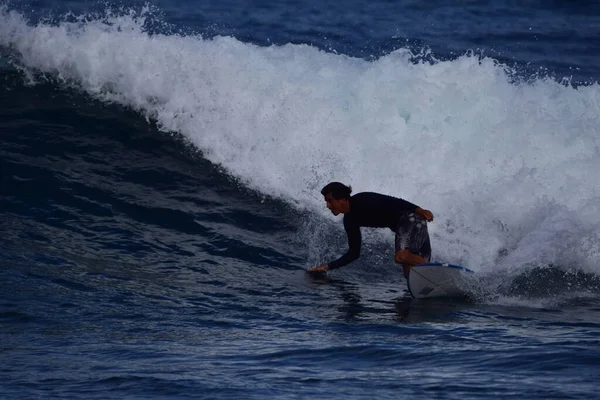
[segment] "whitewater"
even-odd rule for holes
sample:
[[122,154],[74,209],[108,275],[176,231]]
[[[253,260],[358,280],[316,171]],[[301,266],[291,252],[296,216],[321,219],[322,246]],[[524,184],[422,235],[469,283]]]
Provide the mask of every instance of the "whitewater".
[[429,227],[434,241],[434,259],[461,264],[477,271],[509,273],[515,269],[552,265],[600,274],[600,177],[596,174],[600,169],[600,87],[597,83],[575,86],[567,80],[541,75],[522,78],[514,69],[492,58],[469,52],[452,60],[438,60],[431,53],[400,49],[370,61],[325,51],[307,45],[255,46],[231,37],[150,33],[145,27],[148,11],[65,18],[57,22],[30,22],[21,12],[0,8],[0,45],[12,66],[23,71],[30,85],[49,80],[80,90],[93,98],[135,110],[170,134],[176,135],[242,184],[264,195],[284,200],[298,208],[328,219],[319,189],[332,179],[352,185],[354,192],[375,191],[405,198],[433,211],[437,220]]

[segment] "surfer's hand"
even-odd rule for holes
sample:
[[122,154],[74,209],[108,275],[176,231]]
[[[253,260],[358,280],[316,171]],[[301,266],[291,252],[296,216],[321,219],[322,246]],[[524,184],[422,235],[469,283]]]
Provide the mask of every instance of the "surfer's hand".
[[423,209],[419,207],[419,208],[416,209],[416,213],[423,217],[425,220],[429,222],[433,221],[433,215],[431,211]]
[[312,268],[307,271],[308,273],[313,274],[319,275],[320,274],[325,274],[328,270],[328,264],[326,264],[321,266]]

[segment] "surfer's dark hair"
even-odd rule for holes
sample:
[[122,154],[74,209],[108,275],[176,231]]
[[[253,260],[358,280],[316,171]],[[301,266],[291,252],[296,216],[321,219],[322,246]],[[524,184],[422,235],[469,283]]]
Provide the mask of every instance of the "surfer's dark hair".
[[324,187],[321,191],[321,195],[325,196],[328,194],[332,195],[334,199],[338,200],[343,199],[349,199],[352,191],[352,188],[343,184],[339,182],[331,182]]

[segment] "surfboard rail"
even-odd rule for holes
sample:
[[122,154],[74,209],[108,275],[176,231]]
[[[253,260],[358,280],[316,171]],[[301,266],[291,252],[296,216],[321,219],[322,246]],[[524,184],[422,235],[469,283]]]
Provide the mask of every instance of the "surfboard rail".
[[473,275],[474,271],[459,265],[447,263],[429,263],[425,264],[421,264],[411,267],[408,280],[408,286],[411,297],[418,298],[451,297],[462,297],[466,296],[469,282],[469,277]]

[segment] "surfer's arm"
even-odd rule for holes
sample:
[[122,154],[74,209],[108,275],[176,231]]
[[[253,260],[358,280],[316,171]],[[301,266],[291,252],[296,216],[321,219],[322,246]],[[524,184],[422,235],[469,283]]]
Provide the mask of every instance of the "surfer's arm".
[[421,216],[427,221],[429,222],[433,221],[434,216],[433,215],[431,211],[423,209],[419,207],[416,207],[415,212],[416,213]]
[[344,226],[347,234],[349,247],[347,252],[342,256],[336,260],[331,262],[327,264],[328,270],[339,268],[348,264],[354,261],[360,257],[361,239],[361,234],[360,227],[356,224],[352,222],[349,218],[344,218]]
[[360,227],[352,222],[349,218],[344,218],[344,225],[348,238],[349,249],[345,254],[336,260],[326,264],[308,270],[309,273],[319,274],[320,273],[325,273],[326,271],[342,267],[354,261],[360,257],[361,237]]
[[433,215],[431,211],[423,209],[420,207],[410,202],[400,198],[399,201],[399,208],[403,210],[405,210],[409,212],[414,212],[422,217],[427,221],[429,222],[433,221]]

